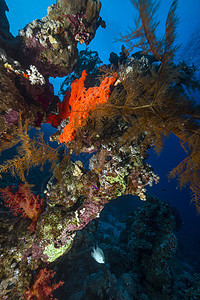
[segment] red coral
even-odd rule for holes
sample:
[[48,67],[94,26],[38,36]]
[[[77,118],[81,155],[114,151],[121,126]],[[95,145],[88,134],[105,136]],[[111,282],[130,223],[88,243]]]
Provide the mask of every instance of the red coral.
[[82,73],[82,78],[74,80],[71,84],[71,93],[67,92],[62,103],[59,104],[59,111],[58,115],[50,115],[47,120],[52,126],[57,127],[63,119],[67,119],[69,116],[69,123],[65,127],[62,134],[60,135],[59,140],[62,144],[64,142],[66,143],[73,140],[75,135],[76,130],[84,125],[90,111],[95,109],[96,106],[107,102],[109,98],[111,92],[111,88],[114,84],[117,76],[113,76],[107,77],[102,81],[99,87],[97,86],[90,88],[87,91],[84,85],[86,79],[87,73],[85,70]]
[[111,91],[110,89],[114,84],[117,78],[113,76],[109,77],[106,77],[101,83],[99,87],[98,86],[90,88],[87,91],[84,85],[86,79],[87,73],[85,70],[82,73],[82,77],[73,81],[71,85],[71,93],[69,101],[69,105],[71,109],[69,121],[70,121],[65,127],[62,134],[60,135],[59,140],[62,144],[64,142],[66,143],[74,139],[75,133],[77,128],[84,126],[86,120],[88,116],[90,110],[94,110],[97,105],[105,103],[108,101]]
[[52,270],[48,270],[45,268],[44,268],[38,273],[32,286],[26,291],[24,293],[25,300],[57,300],[57,299],[53,297],[53,291],[57,289],[65,283],[63,281],[59,281],[57,284],[55,281],[53,283],[51,282],[54,276],[55,272]]
[[51,124],[53,127],[57,128],[57,127],[61,122],[64,118],[65,119],[70,116],[70,112],[69,101],[71,93],[67,91],[65,96],[63,100],[63,101],[58,103],[58,107],[59,113],[57,114],[49,114],[47,117],[47,118],[46,122]]
[[10,207],[8,208],[12,211],[14,216],[21,214],[22,218],[29,218],[33,221],[32,222],[29,228],[31,232],[33,232],[35,227],[35,225],[43,209],[44,205],[44,200],[38,196],[35,196],[30,190],[27,186],[26,184],[20,184],[17,190],[15,191],[13,187],[7,187],[3,189],[0,189],[0,193],[4,201],[6,207]]

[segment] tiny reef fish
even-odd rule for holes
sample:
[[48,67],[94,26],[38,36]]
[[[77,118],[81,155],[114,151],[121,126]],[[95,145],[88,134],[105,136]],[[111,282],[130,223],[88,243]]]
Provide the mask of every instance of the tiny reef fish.
[[105,263],[105,257],[102,249],[97,246],[95,247],[93,247],[93,252],[91,252],[91,255],[97,262],[102,264]]

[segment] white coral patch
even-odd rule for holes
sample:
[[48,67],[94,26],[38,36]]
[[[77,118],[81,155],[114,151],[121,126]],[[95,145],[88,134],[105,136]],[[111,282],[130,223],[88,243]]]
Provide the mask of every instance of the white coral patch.
[[29,69],[27,70],[26,71],[29,76],[29,81],[30,81],[32,85],[38,84],[42,85],[45,84],[45,80],[43,76],[37,69],[34,65],[30,65],[30,71]]

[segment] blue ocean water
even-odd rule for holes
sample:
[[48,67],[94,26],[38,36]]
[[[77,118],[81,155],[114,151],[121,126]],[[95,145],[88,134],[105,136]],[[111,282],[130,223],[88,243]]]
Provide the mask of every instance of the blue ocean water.
[[[125,225],[126,219],[129,213],[142,205],[136,196],[123,196],[118,199],[108,204],[102,212],[98,224],[94,222],[88,230],[86,229],[82,236],[78,232],[79,241],[76,242],[74,250],[72,249],[70,260],[66,263],[67,257],[62,260],[55,268],[58,274],[58,280],[69,281],[67,285],[57,291],[57,299],[64,299],[75,300],[82,299],[106,299],[106,291],[101,287],[107,284],[103,281],[101,272],[112,272],[106,275],[110,279],[107,289],[111,289],[112,285],[115,286],[118,278],[123,282],[123,289],[131,284],[138,281],[136,279],[129,283],[130,278],[126,277],[125,271],[122,275],[123,270],[122,266],[125,260],[124,256],[126,252],[123,248],[120,253],[114,241],[113,236],[119,237],[120,233],[125,229]],[[180,260],[185,262],[187,273],[194,272],[200,273],[200,216],[197,214],[195,206],[191,203],[191,193],[188,187],[179,190],[177,179],[168,180],[168,173],[186,156],[175,136],[171,135],[165,142],[164,147],[160,155],[155,154],[153,150],[149,151],[148,163],[151,164],[156,174],[160,175],[160,180],[158,184],[148,188],[148,193],[157,197],[175,207],[178,211],[182,220],[182,224],[176,234],[179,246],[177,255]],[[120,34],[126,32],[133,24],[133,20],[135,11],[131,1],[125,0],[123,2],[119,0],[101,0],[102,4],[101,17],[105,20],[107,25],[106,29],[99,28],[94,39],[89,46],[89,50],[98,51],[101,60],[106,64],[110,62],[108,61],[110,52],[119,53],[122,45],[121,43],[116,41]],[[200,4],[199,0],[180,0],[178,3],[177,15],[179,16],[179,22],[177,28],[177,43],[182,45],[176,54],[176,61],[184,60],[190,66],[193,62],[198,69],[196,75],[200,81],[200,47],[199,18]],[[19,30],[34,19],[41,18],[46,15],[47,7],[56,1],[45,0],[41,1],[30,1],[20,0],[16,1],[6,0],[9,10],[7,14],[10,25],[10,30],[13,35],[17,35]],[[94,237],[101,242],[107,256],[106,263],[109,263],[110,257],[112,267],[111,271],[105,271],[103,267],[89,261],[90,253],[90,249],[89,245],[94,241]],[[160,22],[158,36],[163,34],[164,23],[171,1],[165,0],[161,0],[157,15]],[[88,297],[84,298],[81,289],[81,285],[86,285],[83,274],[87,268],[87,264],[90,264],[87,284],[87,289],[93,291],[95,285],[99,293],[97,298]],[[144,295],[139,298],[133,298],[129,297],[129,293],[124,291],[118,299],[146,299],[158,300],[170,298],[162,298],[162,294],[158,296],[151,295],[148,299]],[[39,191],[41,180],[43,186],[48,180],[50,175],[46,171],[44,179],[42,174],[36,171],[37,180],[36,184]],[[58,94],[63,78],[52,78],[51,81],[54,87],[55,94]],[[54,130],[51,126],[46,124],[41,126],[46,138],[52,134]],[[108,253],[113,251],[113,258],[116,249],[116,261],[113,262]],[[194,93],[193,95],[197,102],[200,103],[199,93]],[[2,161],[11,154],[7,153],[0,157]],[[187,296],[183,299],[200,299],[193,296]],[[85,49],[86,45],[82,44],[79,49]],[[78,259],[74,265],[72,259]],[[139,292],[134,293],[138,295],[143,295]],[[182,299],[180,295],[180,298],[171,298],[172,299]],[[67,291],[70,285],[70,292]],[[34,177],[34,173],[29,176]],[[78,246],[80,251],[78,256]],[[90,234],[93,235],[90,239]]]

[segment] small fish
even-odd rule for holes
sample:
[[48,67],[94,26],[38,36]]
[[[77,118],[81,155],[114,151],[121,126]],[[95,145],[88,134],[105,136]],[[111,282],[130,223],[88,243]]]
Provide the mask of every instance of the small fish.
[[102,249],[97,246],[95,247],[93,247],[93,252],[91,252],[91,255],[97,262],[103,264],[101,263],[105,263],[105,257],[103,252]]

